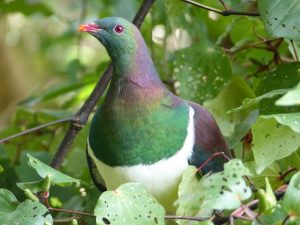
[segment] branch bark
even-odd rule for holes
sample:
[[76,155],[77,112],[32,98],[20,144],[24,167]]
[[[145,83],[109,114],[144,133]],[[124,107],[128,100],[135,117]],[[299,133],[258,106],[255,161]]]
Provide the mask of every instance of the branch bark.
[[[74,140],[79,132],[85,125],[98,100],[103,94],[110,80],[111,80],[113,68],[112,63],[110,63],[98,82],[91,94],[76,114],[74,118],[78,118],[77,120],[73,120],[70,124],[69,128],[58,149],[51,163],[51,166],[56,169],[60,167]],[[145,18],[152,6],[155,0],[144,0],[134,18],[133,22],[139,29],[142,24]]]

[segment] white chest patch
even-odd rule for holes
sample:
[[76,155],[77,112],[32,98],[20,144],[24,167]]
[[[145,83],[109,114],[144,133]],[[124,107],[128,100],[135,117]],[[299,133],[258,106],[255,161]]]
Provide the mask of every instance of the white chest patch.
[[195,138],[194,125],[194,111],[192,107],[189,107],[189,120],[187,130],[187,135],[181,149],[176,154],[169,158],[161,160],[153,164],[149,165],[140,164],[133,166],[121,166],[111,167],[105,164],[96,158],[93,152],[88,145],[88,152],[92,159],[96,165],[99,172],[103,179],[108,190],[116,189],[119,186],[124,183],[135,182],[144,184],[148,191],[161,203],[166,206],[172,205],[177,196],[177,190],[183,171],[188,167],[188,160],[191,156]]

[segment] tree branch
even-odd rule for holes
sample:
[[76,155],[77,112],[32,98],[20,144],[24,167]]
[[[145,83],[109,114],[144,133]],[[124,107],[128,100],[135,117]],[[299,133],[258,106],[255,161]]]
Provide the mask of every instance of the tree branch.
[[180,0],[182,1],[190,4],[201,8],[203,9],[217,13],[223,16],[240,15],[248,16],[252,16],[256,17],[261,15],[257,12],[242,12],[228,9],[224,10],[220,10],[203,4],[190,0]]
[[[111,80],[113,68],[112,63],[110,63],[98,82],[91,94],[76,114],[79,120],[75,122],[71,122],[68,130],[57,151],[50,165],[55,168],[59,168],[61,165],[65,156],[69,150],[75,138],[79,131],[83,128],[87,121],[96,104],[98,99],[102,96],[110,80]],[[133,22],[139,29],[147,14],[155,1],[156,0],[144,0],[134,18]]]
[[24,135],[34,132],[35,132],[44,128],[61,123],[63,123],[71,121],[75,121],[76,119],[75,115],[70,117],[68,117],[54,121],[44,124],[31,128],[16,134],[10,136],[0,140],[0,144],[3,143],[4,143],[10,140],[18,137]]

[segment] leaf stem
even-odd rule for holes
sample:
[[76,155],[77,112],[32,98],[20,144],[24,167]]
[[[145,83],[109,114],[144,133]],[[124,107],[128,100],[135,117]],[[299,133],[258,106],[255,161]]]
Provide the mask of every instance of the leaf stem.
[[211,219],[210,217],[200,217],[184,216],[180,216],[170,215],[166,215],[164,219],[167,220],[182,220],[197,221],[207,221]]

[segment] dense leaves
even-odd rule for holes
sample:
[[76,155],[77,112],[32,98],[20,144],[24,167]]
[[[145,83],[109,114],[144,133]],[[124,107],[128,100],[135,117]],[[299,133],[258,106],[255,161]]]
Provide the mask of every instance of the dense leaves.
[[[195,167],[191,166],[184,172],[182,181],[179,187],[179,198],[177,202],[178,207],[177,212],[178,215],[184,215],[203,216],[210,217],[214,210],[226,210],[235,209],[239,207],[243,201],[251,197],[251,189],[246,184],[242,176],[250,175],[249,170],[244,166],[240,160],[234,159],[225,164],[223,172],[205,175],[200,180]],[[188,224],[188,222],[180,222],[180,224]]]
[[[299,199],[299,173],[292,174],[300,169],[300,104],[300,43],[299,0],[226,0],[196,1],[218,10],[229,10],[229,12],[260,13],[260,17],[244,16],[224,16],[181,1],[167,0],[157,0],[142,27],[142,32],[157,69],[166,86],[177,95],[201,104],[213,114],[236,158],[225,165],[225,171],[206,175],[201,178],[194,167],[188,167],[184,173],[179,187],[177,216],[194,216],[206,221],[175,220],[177,224],[213,224],[211,214],[216,210],[223,211],[224,222],[229,218],[239,224],[300,224]],[[119,16],[132,19],[140,1],[133,0],[123,1],[100,0],[64,1],[44,1],[16,0],[0,2],[0,21],[2,34],[0,40],[0,138],[6,137],[39,125],[69,117],[74,114],[87,98],[109,61],[109,57],[103,47],[93,38],[76,33],[76,26],[86,20],[92,20],[96,17]],[[65,159],[60,172],[48,166],[66,131],[66,125],[57,124],[0,144],[0,224],[52,224],[53,219],[64,219],[72,216],[64,212],[52,212],[50,207],[63,208],[95,213],[98,224],[164,224],[162,208],[140,184],[126,184],[115,190],[100,194],[93,184],[87,168],[85,157],[86,138],[89,126],[81,131],[71,148],[71,152]],[[48,200],[49,210],[36,198],[39,191]],[[96,219],[79,217],[78,223],[95,225]],[[282,194],[280,190],[286,191],[284,197],[276,201],[273,192]],[[247,204],[254,207],[243,213]],[[240,216],[248,221],[237,221]],[[254,204],[256,199],[260,200],[258,206]],[[101,106],[103,97],[97,103]]]

